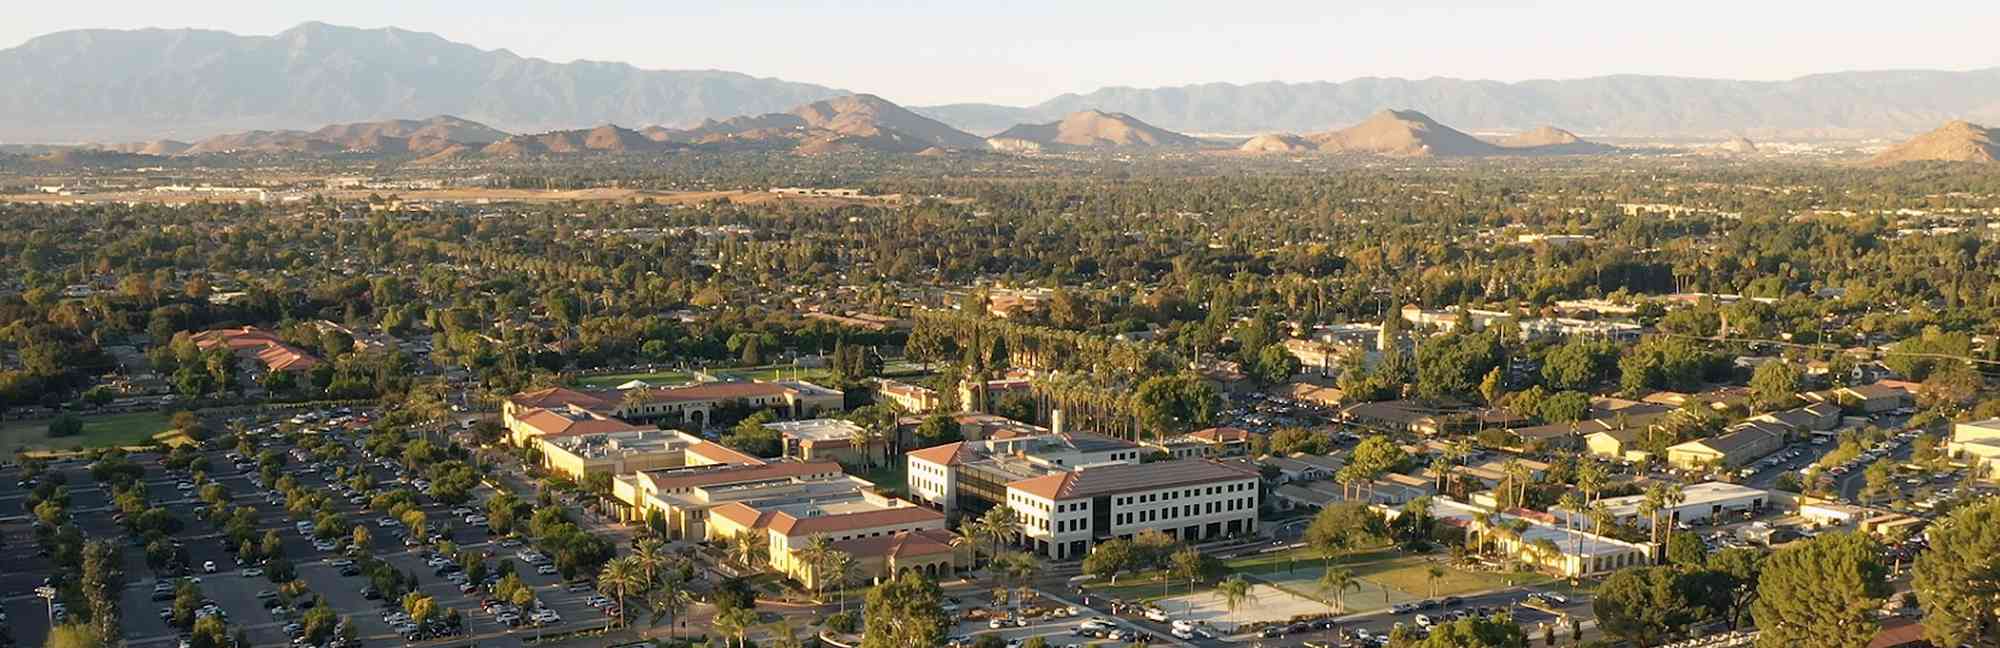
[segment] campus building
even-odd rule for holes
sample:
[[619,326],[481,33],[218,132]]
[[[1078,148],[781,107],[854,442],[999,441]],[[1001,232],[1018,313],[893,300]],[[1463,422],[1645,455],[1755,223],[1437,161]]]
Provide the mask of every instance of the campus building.
[[1152,441],[1142,444],[1150,451],[1162,453],[1173,459],[1234,457],[1248,454],[1250,442],[1250,432],[1239,428],[1217,427],[1204,429],[1170,438],[1163,441]]
[[707,538],[708,512],[715,507],[732,502],[743,502],[753,505],[761,501],[789,498],[827,498],[854,493],[868,484],[846,477],[838,464],[827,462],[781,462],[765,464],[705,464],[647,470],[619,476],[614,483],[614,494],[620,501],[628,503],[624,521],[647,523],[672,539],[697,540]]
[[948,577],[970,563],[971,545],[948,531],[943,513],[864,490],[854,492],[822,495],[808,494],[793,497],[726,503],[709,510],[706,539],[718,543],[751,541],[764,543],[770,568],[812,587],[825,577],[804,551],[816,538],[825,538],[831,547],[855,558],[862,580],[883,578],[905,570],[914,570],[933,578]]
[[782,441],[784,458],[802,461],[829,461],[860,464],[864,459],[863,453],[879,459],[887,448],[887,436],[882,436],[867,442],[865,448],[855,448],[855,438],[864,431],[860,425],[841,419],[809,419],[797,421],[783,421],[767,423],[763,426],[778,433]]
[[1962,461],[1973,467],[1973,474],[1983,478],[1993,478],[1996,473],[1996,466],[2000,466],[2000,418],[1954,424],[1952,439],[1945,445],[1949,455]]
[[[1648,546],[1590,533],[1567,524],[1559,517],[1550,518],[1502,513],[1483,514],[1486,509],[1444,498],[1433,500],[1430,512],[1439,522],[1464,528],[1470,536],[1481,537],[1502,553],[1545,572],[1568,578],[1607,573],[1627,567],[1646,565],[1649,559]],[[1395,508],[1383,508],[1384,513],[1392,519],[1402,511]],[[1526,526],[1514,525],[1517,520]]]
[[1094,465],[1013,482],[1006,486],[1005,502],[1020,519],[1020,544],[1035,552],[1054,559],[1080,559],[1097,543],[1112,538],[1129,538],[1151,529],[1190,543],[1255,533],[1260,502],[1259,473],[1248,464],[1199,459],[1147,463],[1118,463]]
[[[1683,487],[1681,502],[1662,508],[1658,515],[1669,523],[1694,522],[1722,516],[1728,513],[1763,510],[1774,502],[1770,491],[1724,482],[1704,482]],[[1644,528],[1652,523],[1640,510],[1645,499],[1643,494],[1599,499],[1615,521]],[[1558,518],[1571,513],[1558,507],[1550,507],[1549,513]],[[1574,512],[1578,519],[1586,519],[1588,512]]]
[[1089,465],[1140,461],[1142,450],[1138,445],[1122,440],[1086,433],[1058,434],[1053,432],[1028,436],[1008,436],[950,443],[906,453],[908,491],[913,499],[950,515],[966,511],[976,514],[1006,501],[1007,484]]
[[592,474],[628,475],[635,472],[666,468],[720,464],[760,464],[761,460],[730,448],[677,431],[642,428],[643,429],[571,434],[552,434],[536,436],[532,440],[541,452],[544,465],[553,472],[580,481]]

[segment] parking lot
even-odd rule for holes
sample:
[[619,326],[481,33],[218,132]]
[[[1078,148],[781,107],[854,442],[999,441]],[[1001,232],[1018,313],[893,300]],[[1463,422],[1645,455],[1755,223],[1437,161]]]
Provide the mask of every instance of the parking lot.
[[[292,451],[282,434],[306,429],[345,448],[342,461],[289,461],[283,470],[303,491],[328,493],[332,510],[354,525],[367,525],[370,546],[351,552],[338,545],[351,542],[351,533],[340,533],[334,545],[303,534],[285,510],[284,498],[261,480],[254,462],[232,462],[233,443],[213,443],[198,454],[208,462],[207,479],[228,489],[232,507],[247,507],[255,512],[254,538],[275,530],[284,558],[295,566],[299,579],[354,627],[360,645],[404,645],[408,638],[383,617],[395,603],[363,596],[369,580],[363,575],[343,575],[335,562],[369,554],[401,573],[416,575],[416,591],[433,597],[440,615],[453,608],[464,617],[463,635],[490,637],[481,644],[517,644],[509,635],[532,635],[538,629],[529,623],[512,628],[499,624],[479,606],[485,590],[466,593],[419,555],[430,547],[405,541],[402,523],[377,524],[387,513],[368,510],[366,495],[347,495],[333,475],[336,465],[369,475],[380,490],[405,486],[420,477],[391,462],[362,461],[360,446],[365,426],[299,425],[282,420],[265,420],[253,427],[259,450]],[[172,608],[171,594],[155,595],[155,585],[167,580],[169,589],[183,578],[196,579],[203,595],[224,615],[232,633],[242,628],[255,646],[292,646],[302,612],[276,603],[278,584],[239,561],[222,528],[199,518],[197,511],[206,505],[198,499],[191,472],[167,470],[159,453],[138,453],[127,457],[146,469],[142,481],[150,503],[164,508],[184,524],[169,538],[185,553],[185,568],[170,566],[156,572],[146,564],[144,546],[130,543],[107,490],[93,481],[83,460],[49,464],[46,475],[60,474],[69,490],[71,521],[87,538],[123,542],[127,587],[122,602],[124,636],[130,645],[176,645],[185,634],[171,627],[160,611]],[[48,607],[33,591],[53,574],[34,538],[32,513],[24,507],[29,488],[20,485],[21,467],[11,465],[0,472],[0,592],[0,610],[19,645],[41,645],[49,631]],[[541,631],[560,631],[604,623],[605,615],[585,602],[595,593],[565,586],[559,576],[543,574],[513,557],[516,548],[502,547],[482,524],[468,524],[448,506],[421,494],[415,500],[439,538],[452,541],[460,550],[486,550],[488,574],[497,572],[502,561],[513,561],[523,583],[534,588],[537,599],[561,618]],[[464,506],[479,512],[493,492],[482,484]]]

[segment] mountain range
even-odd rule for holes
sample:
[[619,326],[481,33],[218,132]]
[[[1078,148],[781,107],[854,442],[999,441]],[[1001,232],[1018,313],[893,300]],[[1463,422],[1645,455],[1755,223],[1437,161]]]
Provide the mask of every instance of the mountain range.
[[[723,71],[645,70],[621,63],[586,61],[559,63],[456,43],[432,34],[390,28],[362,29],[308,22],[272,36],[246,36],[211,30],[83,30],[52,33],[0,52],[0,73],[10,90],[0,94],[0,142],[118,141],[163,138],[161,150],[221,133],[301,130],[329,123],[367,123],[432,115],[453,115],[514,133],[543,132],[599,124],[658,124],[668,128],[716,125],[739,141],[777,134],[764,126],[730,125],[733,118],[781,113],[795,106],[854,94],[847,90]],[[1072,115],[1091,110],[1189,134],[1313,132],[1360,123],[1385,106],[1409,107],[1471,132],[1522,132],[1546,123],[1601,136],[1710,138],[1839,138],[1908,136],[1952,119],[2000,121],[2000,68],[1968,71],[1884,71],[1820,74],[1784,81],[1744,81],[1632,75],[1513,82],[1449,79],[1365,78],[1342,82],[1211,84],[1158,88],[1106,88],[1083,94],[1064,94],[1029,107],[962,103],[909,109],[964,133],[996,134],[1019,124],[1056,125],[1053,141],[1077,136],[1060,132]]]
[[272,36],[244,36],[212,30],[77,30],[44,35],[0,52],[0,78],[7,79],[8,92],[0,93],[0,140],[38,142],[110,141],[157,137],[191,140],[226,132],[312,128],[322,124],[454,114],[519,133],[606,123],[692,124],[704,118],[778,111],[803,103],[851,93],[836,89],[720,71],[655,71],[618,63],[586,61],[558,63],[452,42],[433,34],[394,29],[359,29],[307,22]]
[[[513,134],[455,116],[328,125],[315,130],[252,131],[214,136],[192,143],[158,140],[85,147],[54,147],[47,159],[59,163],[141,163],[156,157],[259,154],[322,155],[371,155],[426,164],[466,158],[532,158],[586,154],[668,153],[685,150],[731,151],[765,150],[812,154],[860,151],[909,154],[1044,153],[1147,150],[1224,151],[1225,140],[1200,138],[1160,128],[1126,114],[1084,110],[1050,123],[1018,124],[983,139],[871,95],[856,94],[807,103],[786,112],[706,121],[685,130],[655,125],[636,130],[610,124],[589,128]],[[1354,126],[1310,134],[1272,133],[1255,136],[1234,147],[1241,154],[1312,153],[1398,157],[1462,157],[1582,155],[1648,152],[1591,142],[1561,128],[1545,126],[1496,138],[1480,138],[1443,124],[1418,111],[1382,109]],[[2000,159],[2000,133],[1968,122],[1955,121],[1884,151],[1869,162],[1878,166],[1917,161],[1994,162]],[[1757,145],[1740,137],[1700,152],[1727,155],[1755,154]]]
[[2000,120],[2000,68],[1968,71],[1881,71],[1820,74],[1784,81],[1747,81],[1632,75],[1509,83],[1485,80],[1365,78],[1342,82],[1210,84],[1157,88],[1107,88],[1084,94],[1065,94],[1030,107],[962,104],[915,108],[919,112],[973,132],[989,132],[1011,123],[1043,121],[1083,109],[1125,113],[1165,128],[1194,133],[1304,132],[1357,123],[1385,106],[1408,106],[1469,131],[1519,132],[1543,124],[1560,124],[1575,131],[1622,137],[1672,137],[1716,139],[1738,136],[1765,138],[1838,139],[1908,136],[1952,119]]

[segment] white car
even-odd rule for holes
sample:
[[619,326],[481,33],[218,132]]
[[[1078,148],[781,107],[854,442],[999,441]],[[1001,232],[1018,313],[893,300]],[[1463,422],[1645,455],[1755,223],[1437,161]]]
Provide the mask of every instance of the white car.
[[536,573],[543,575],[555,575],[559,573],[559,571],[553,564],[542,564],[536,567]]
[[249,568],[243,570],[241,574],[245,577],[260,577],[264,575],[264,570],[260,568]]

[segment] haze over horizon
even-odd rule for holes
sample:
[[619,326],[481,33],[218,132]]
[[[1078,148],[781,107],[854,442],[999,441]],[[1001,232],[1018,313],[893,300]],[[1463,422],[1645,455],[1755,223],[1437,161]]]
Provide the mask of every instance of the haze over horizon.
[[1896,12],[1864,11],[1860,2],[1817,3],[1808,11],[1778,3],[1697,2],[1650,14],[1609,3],[1436,1],[1413,6],[1367,3],[1272,2],[1217,16],[1209,3],[1109,1],[1078,7],[1052,2],[932,7],[887,1],[860,4],[752,2],[723,7],[663,6],[626,0],[562,7],[519,0],[480,3],[361,0],[332,7],[221,0],[170,5],[116,1],[20,6],[0,28],[0,47],[14,47],[36,36],[74,29],[200,28],[266,36],[309,21],[360,27],[396,27],[551,61],[600,60],[664,70],[718,69],[868,92],[908,105],[987,103],[1022,106],[1106,87],[1153,87],[1208,83],[1343,81],[1360,77],[1450,78],[1509,81],[1643,74],[1747,80],[1780,80],[1827,72],[1900,69],[1966,70],[2000,66],[2000,49],[1969,53],[1965,44],[1984,42],[1986,26],[2000,22],[2000,3],[1904,2]]

